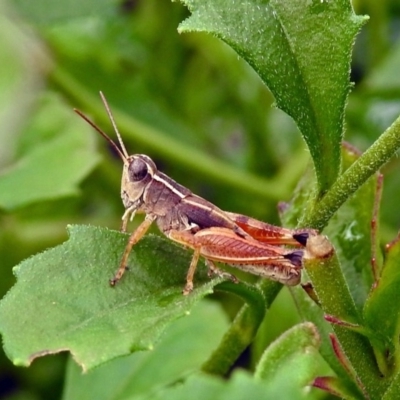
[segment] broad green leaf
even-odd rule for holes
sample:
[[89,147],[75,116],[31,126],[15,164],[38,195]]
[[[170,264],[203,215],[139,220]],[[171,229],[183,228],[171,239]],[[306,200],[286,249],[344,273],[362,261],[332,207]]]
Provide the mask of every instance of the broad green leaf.
[[315,325],[308,323],[304,323],[295,326],[283,334],[269,346],[262,356],[257,366],[255,373],[255,378],[266,380],[271,386],[275,380],[281,383],[284,378],[294,387],[303,388],[311,383],[314,379],[317,373],[318,365],[317,359],[320,342],[319,334]]
[[389,353],[390,357],[399,360],[399,348],[400,320],[400,272],[399,268],[400,252],[400,242],[398,238],[388,247],[382,273],[376,285],[372,290],[365,304],[364,311],[364,319],[371,332],[381,336],[385,343],[380,343],[386,347],[382,350]]
[[56,96],[49,96],[42,101],[42,106],[31,122],[25,129],[19,143],[20,150],[18,159],[8,168],[2,171],[0,178],[0,208],[11,210],[44,200],[53,200],[61,197],[78,195],[78,185],[93,169],[99,160],[99,156],[95,152],[93,136],[88,127],[85,127],[72,111],[59,102]]
[[195,291],[190,295],[184,297],[181,293],[192,254],[166,240],[148,235],[136,245],[129,262],[131,268],[115,288],[111,288],[108,283],[118,264],[128,236],[119,232],[87,226],[69,226],[70,239],[61,245],[28,259],[15,268],[17,283],[2,300],[0,306],[0,330],[3,335],[4,348],[9,358],[17,365],[29,365],[33,358],[62,351],[69,351],[85,371],[118,356],[141,350],[151,349],[162,331],[171,321],[188,314],[193,305],[206,295],[219,280],[210,281],[206,278],[195,276]]
[[366,19],[355,15],[349,0],[331,1],[260,1],[256,0],[238,1],[220,0],[216,1],[182,0],[193,14],[178,27],[180,32],[200,31],[213,34],[227,43],[252,66],[269,88],[275,97],[277,106],[287,113],[294,119],[307,143],[313,158],[319,184],[319,193],[324,193],[336,179],[340,171],[340,145],[343,133],[343,118],[346,99],[350,89],[349,75],[351,51],[355,36]]
[[71,359],[68,366],[66,385],[64,389],[64,400],[86,399],[90,400],[125,399],[130,396],[150,396],[156,391],[168,387],[180,379],[185,378],[187,374],[199,369],[212,350],[217,346],[220,339],[227,326],[226,316],[218,304],[209,302],[201,302],[191,310],[191,314],[184,318],[180,319],[166,329],[153,351],[145,352],[137,352],[126,357],[118,358],[83,375],[79,367]]

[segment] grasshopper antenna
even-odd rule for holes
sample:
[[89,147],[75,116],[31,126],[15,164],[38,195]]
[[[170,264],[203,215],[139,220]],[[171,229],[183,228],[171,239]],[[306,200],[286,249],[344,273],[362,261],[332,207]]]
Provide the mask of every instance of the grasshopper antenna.
[[125,162],[129,156],[123,143],[120,135],[113,118],[109,107],[103,94],[100,92],[101,97],[104,104],[106,108],[107,113],[112,123],[114,129],[116,133],[120,144],[122,148],[122,151],[110,137],[93,122],[85,115],[79,110],[74,108],[74,112],[76,113],[97,131],[101,135],[108,141],[117,152],[121,159]]
[[100,96],[106,109],[108,116],[112,124],[114,130],[116,134],[123,153],[125,157],[125,159],[129,158],[129,154],[128,154],[123,142],[122,138],[120,134],[114,119],[110,108],[106,99],[101,90],[100,92]]

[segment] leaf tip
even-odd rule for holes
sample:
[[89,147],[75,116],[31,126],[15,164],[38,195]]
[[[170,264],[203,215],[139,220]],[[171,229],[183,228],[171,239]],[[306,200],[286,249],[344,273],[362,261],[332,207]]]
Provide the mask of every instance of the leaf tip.
[[34,360],[30,360],[28,361],[24,359],[18,358],[12,360],[14,365],[20,367],[29,367],[31,363]]

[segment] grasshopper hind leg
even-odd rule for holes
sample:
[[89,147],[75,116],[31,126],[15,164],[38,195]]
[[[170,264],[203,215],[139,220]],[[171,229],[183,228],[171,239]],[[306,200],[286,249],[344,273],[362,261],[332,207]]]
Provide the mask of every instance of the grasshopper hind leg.
[[287,259],[296,267],[302,268],[302,261],[304,254],[303,250],[296,250],[284,255],[283,257]]

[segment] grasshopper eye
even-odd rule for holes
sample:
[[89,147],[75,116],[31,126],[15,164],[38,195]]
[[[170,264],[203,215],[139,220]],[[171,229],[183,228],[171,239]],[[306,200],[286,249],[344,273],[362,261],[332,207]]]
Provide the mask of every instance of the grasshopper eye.
[[147,164],[142,160],[140,159],[134,159],[129,166],[128,170],[131,181],[135,181],[137,182],[143,180],[148,174],[149,173]]

